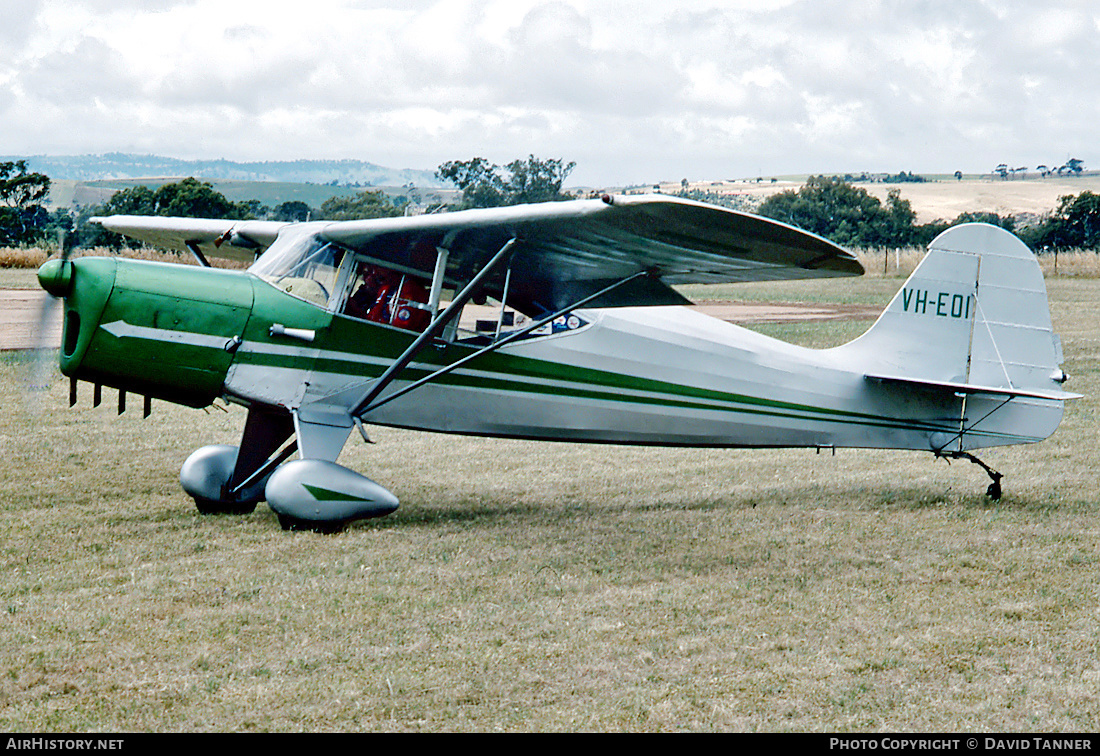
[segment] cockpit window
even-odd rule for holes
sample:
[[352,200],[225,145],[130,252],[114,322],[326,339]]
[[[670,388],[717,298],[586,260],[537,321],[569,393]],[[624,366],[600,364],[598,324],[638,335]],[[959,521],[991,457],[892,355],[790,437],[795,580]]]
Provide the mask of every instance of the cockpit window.
[[[446,307],[446,296],[434,306],[429,301],[430,279],[417,275],[410,269],[394,269],[346,248],[319,238],[314,231],[303,229],[284,232],[249,270],[272,285],[292,295],[335,313],[356,319],[419,332],[427,328],[438,309]],[[531,329],[535,321],[496,300],[491,302],[483,295],[466,304],[459,317],[453,318],[437,336],[445,340],[480,345],[506,338],[533,338],[577,330],[589,324],[589,319],[578,313],[567,313]]]
[[322,240],[311,234],[299,234],[286,237],[281,236],[261,258],[250,268],[251,272],[286,292],[322,307],[328,308],[336,291],[339,269],[345,253],[344,248]]
[[344,304],[343,313],[348,316],[416,331],[423,331],[431,320],[432,312],[428,304],[428,291],[422,282],[415,277],[368,262],[360,262],[356,268],[348,299]]
[[517,338],[528,339],[578,330],[589,324],[588,316],[575,313],[567,313],[533,328],[532,326],[543,318],[530,318],[507,307],[501,307],[499,303],[490,301],[483,305],[469,304],[464,308],[456,335],[459,342],[475,345],[484,345],[503,338],[515,338],[516,332],[524,332]]

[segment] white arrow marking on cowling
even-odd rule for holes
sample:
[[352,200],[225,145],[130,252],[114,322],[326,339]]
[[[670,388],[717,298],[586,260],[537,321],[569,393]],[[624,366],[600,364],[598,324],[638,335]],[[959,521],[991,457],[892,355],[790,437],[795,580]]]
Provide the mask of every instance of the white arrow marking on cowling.
[[119,320],[99,326],[105,331],[118,338],[134,338],[212,348],[222,349],[228,341],[227,337],[221,336],[132,325],[123,320]]

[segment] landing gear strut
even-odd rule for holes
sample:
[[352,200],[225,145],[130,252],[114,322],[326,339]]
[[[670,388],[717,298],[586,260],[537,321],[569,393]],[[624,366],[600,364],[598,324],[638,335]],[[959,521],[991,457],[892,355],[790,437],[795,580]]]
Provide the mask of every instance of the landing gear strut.
[[195,451],[182,466],[180,479],[182,487],[195,501],[198,511],[204,515],[242,515],[254,512],[257,502],[265,499],[265,483],[275,465],[281,462],[289,455],[285,450],[268,461],[271,456],[293,432],[293,425],[289,414],[250,408],[240,446],[212,445]]
[[978,465],[984,469],[991,479],[991,483],[987,488],[986,495],[995,501],[1000,499],[1002,495],[1001,480],[1004,476],[1000,473],[996,471],[972,454],[968,452],[959,451],[945,452],[941,450],[937,450],[934,455],[946,459],[949,464],[951,459],[966,459],[973,463]]

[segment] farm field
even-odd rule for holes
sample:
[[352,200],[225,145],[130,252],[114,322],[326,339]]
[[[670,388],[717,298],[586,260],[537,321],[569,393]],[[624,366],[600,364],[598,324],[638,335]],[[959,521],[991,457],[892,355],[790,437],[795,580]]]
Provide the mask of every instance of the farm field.
[[[1042,445],[989,450],[981,458],[1006,475],[1000,502],[983,496],[988,479],[978,467],[909,452],[658,449],[485,440],[374,428],[370,447],[353,437],[339,461],[387,486],[403,501],[397,513],[329,536],[283,532],[266,504],[243,517],[202,517],[178,485],[179,467],[194,447],[238,441],[244,410],[191,410],[157,403],[149,420],[135,410],[117,418],[110,398],[92,410],[89,386],[69,410],[67,381],[57,374],[46,389],[28,390],[33,366],[28,352],[0,353],[0,664],[0,726],[15,731],[1095,731],[1100,727],[1100,508],[1096,419],[1100,389],[1100,279],[1062,276],[1047,280],[1056,328],[1063,340],[1070,389],[1087,396],[1069,404],[1061,428]],[[884,306],[904,278],[882,275],[850,280],[750,285],[744,299]],[[841,343],[866,329],[868,320],[762,323],[756,329],[815,347]]]
[[[964,212],[993,212],[1003,216],[1019,215],[1040,216],[1051,212],[1058,206],[1060,196],[1077,195],[1084,191],[1100,192],[1100,175],[1092,173],[1076,177],[1054,177],[1043,179],[1033,174],[1027,179],[1006,179],[968,176],[961,181],[943,175],[921,183],[859,183],[855,184],[883,202],[890,190],[897,189],[902,199],[908,200],[917,216],[917,223],[927,223],[937,220],[951,221]],[[692,183],[691,188],[720,192],[731,192],[761,199],[784,190],[797,190],[805,180],[801,178],[789,178],[775,182],[729,181]],[[660,186],[665,193],[679,191],[680,183],[671,183]]]

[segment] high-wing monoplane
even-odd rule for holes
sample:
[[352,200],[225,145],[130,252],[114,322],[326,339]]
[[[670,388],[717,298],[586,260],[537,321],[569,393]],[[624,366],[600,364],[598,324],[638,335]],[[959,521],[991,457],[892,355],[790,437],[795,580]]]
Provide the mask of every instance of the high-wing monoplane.
[[[447,433],[564,441],[705,447],[907,448],[977,462],[990,474],[989,496],[1000,497],[1000,475],[972,455],[977,448],[1041,441],[1057,429],[1067,398],[1060,343],[1053,332],[1043,277],[1032,252],[1010,232],[985,224],[960,225],[945,231],[868,332],[848,344],[822,351],[791,345],[687,309],[677,285],[862,275],[854,255],[820,237],[765,218],[666,196],[607,196],[593,199],[376,220],[292,223],[116,216],[96,221],[137,240],[192,253],[202,265],[171,265],[108,257],[53,260],[39,270],[41,286],[65,302],[59,367],[72,381],[72,402],[80,381],[118,389],[121,408],[127,394],[203,408],[219,397],[248,409],[240,443],[202,447],[182,464],[181,484],[203,513],[244,513],[265,499],[286,528],[336,529],[353,520],[388,514],[399,506],[396,497],[371,479],[335,463],[350,435],[373,424]],[[461,327],[460,313],[470,302],[489,304],[494,314],[470,332]],[[246,272],[208,267],[212,256],[253,262]]]

